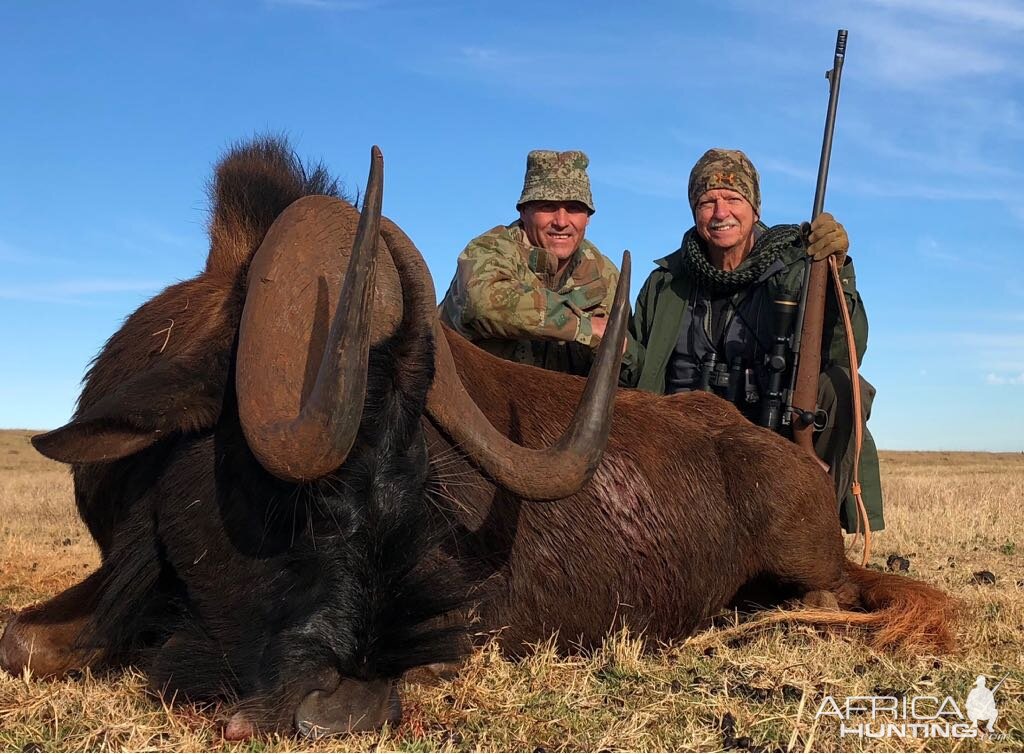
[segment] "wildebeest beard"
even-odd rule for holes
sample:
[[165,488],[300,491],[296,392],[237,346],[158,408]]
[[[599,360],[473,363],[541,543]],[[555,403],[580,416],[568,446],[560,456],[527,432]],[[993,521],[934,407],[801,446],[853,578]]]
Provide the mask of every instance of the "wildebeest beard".
[[[171,448],[150,450],[153,470],[166,469],[113,530],[112,547],[103,567],[106,581],[89,633],[111,659],[141,663],[155,689],[191,698],[227,697],[244,699],[248,719],[270,728],[289,728],[302,701],[315,691],[331,693],[343,678],[366,683],[390,683],[413,667],[457,660],[465,648],[465,625],[447,615],[464,601],[467,589],[451,561],[436,557],[437,533],[443,522],[424,497],[430,467],[419,417],[433,362],[411,365],[400,344],[386,343],[371,352],[365,416],[351,455],[333,477],[296,487],[269,475],[254,458],[242,436],[231,388],[225,396],[223,415],[212,433],[178,439]],[[386,719],[396,720],[400,713],[396,694],[382,693]],[[400,392],[393,383],[399,357],[410,394]]]

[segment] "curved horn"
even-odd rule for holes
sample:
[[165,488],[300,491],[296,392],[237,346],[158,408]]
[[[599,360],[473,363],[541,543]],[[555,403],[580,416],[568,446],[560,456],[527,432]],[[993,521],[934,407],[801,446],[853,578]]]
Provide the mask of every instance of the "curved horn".
[[515,443],[496,430],[466,391],[456,370],[447,339],[439,321],[435,320],[437,369],[427,409],[439,423],[495,481],[520,496],[535,500],[555,500],[575,494],[587,483],[601,460],[610,429],[621,358],[621,345],[625,336],[628,316],[627,298],[630,282],[630,256],[627,250],[623,255],[622,266],[609,322],[601,342],[584,391],[569,425],[558,441],[548,449],[529,449]]
[[[247,442],[262,466],[277,477],[294,482],[311,481],[331,473],[344,462],[354,442],[360,422],[365,398],[377,244],[382,202],[383,160],[380,150],[374,145],[364,203],[336,311],[311,389],[303,401],[297,417],[282,420],[267,416],[261,391],[274,390],[260,375],[261,364],[242,364],[247,339],[265,337],[258,327],[245,327],[254,320],[266,323],[281,312],[250,312],[250,295],[246,300],[239,340],[239,367],[236,377],[240,419]],[[249,272],[249,293],[262,284],[274,284],[275,277],[282,271],[281,255],[271,248],[264,264],[258,251]]]
[[520,446],[495,429],[464,387],[458,374],[446,337],[437,317],[433,285],[426,265],[412,241],[393,223],[386,220],[382,230],[402,282],[403,297],[411,290],[417,292],[412,304],[419,312],[419,322],[432,324],[435,344],[435,375],[428,398],[427,411],[449,436],[497,483],[525,499],[554,500],[572,495],[585,485],[600,462],[610,429],[614,394],[617,384],[622,345],[628,322],[628,293],[630,285],[630,254],[624,251],[621,272],[605,336],[599,347],[589,380],[568,428],[550,449],[533,449]]

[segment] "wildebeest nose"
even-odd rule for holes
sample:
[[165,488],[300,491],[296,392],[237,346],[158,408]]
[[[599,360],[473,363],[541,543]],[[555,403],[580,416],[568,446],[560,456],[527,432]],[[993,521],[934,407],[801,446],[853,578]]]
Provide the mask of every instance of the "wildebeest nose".
[[361,681],[352,679],[343,679],[335,690],[330,692],[319,690],[311,692],[301,702],[295,712],[295,726],[300,734],[315,739],[328,735],[345,734],[378,729],[386,723],[397,724],[401,719],[401,704],[395,682],[390,680]]

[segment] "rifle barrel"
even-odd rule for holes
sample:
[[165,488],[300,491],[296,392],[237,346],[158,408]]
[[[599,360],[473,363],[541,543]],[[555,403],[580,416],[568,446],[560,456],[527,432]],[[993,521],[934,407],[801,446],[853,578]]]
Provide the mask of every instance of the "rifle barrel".
[[994,694],[997,689],[1005,682],[1009,676],[1008,672],[993,688],[992,686],[991,692]]
[[818,216],[823,210],[832,145],[838,101],[841,76],[845,53],[848,30],[840,29],[837,33],[833,68],[825,74],[830,84],[830,93],[824,131],[812,216],[812,220]]

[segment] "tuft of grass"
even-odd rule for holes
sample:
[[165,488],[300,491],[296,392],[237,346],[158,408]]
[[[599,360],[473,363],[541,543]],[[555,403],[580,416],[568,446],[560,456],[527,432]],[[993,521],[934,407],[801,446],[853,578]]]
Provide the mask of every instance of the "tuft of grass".
[[[875,536],[872,566],[884,568],[887,553],[900,553],[912,559],[912,574],[951,593],[963,605],[958,651],[942,657],[887,655],[870,650],[855,631],[821,631],[805,626],[777,627],[745,635],[730,631],[730,620],[688,639],[646,653],[639,637],[625,630],[614,633],[594,652],[560,656],[547,641],[521,662],[508,661],[492,643],[478,649],[455,678],[430,685],[409,682],[403,686],[404,716],[401,725],[374,733],[311,742],[270,734],[245,742],[226,742],[221,734],[231,706],[180,704],[151,695],[139,672],[85,673],[81,679],[52,682],[0,674],[0,750],[81,751],[439,751],[714,750],[785,751],[952,751],[956,742],[941,739],[863,739],[840,736],[836,720],[816,715],[825,698],[875,694],[952,696],[961,705],[979,673],[995,681],[1010,673],[997,695],[999,739],[971,740],[959,748],[1014,752],[1024,749],[1024,665],[1020,648],[1024,621],[1024,558],[1014,543],[1024,540],[1024,523],[1016,511],[1024,495],[1024,456],[1019,454],[882,453],[882,467],[889,529]],[[76,515],[67,470],[37,455],[28,442],[29,432],[0,432],[0,617],[77,582],[98,564],[97,553]],[[984,569],[997,575],[995,584],[970,584],[972,574]]]

